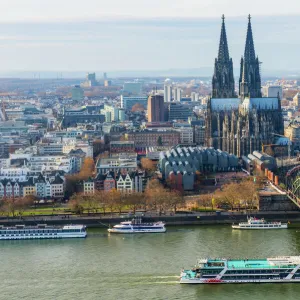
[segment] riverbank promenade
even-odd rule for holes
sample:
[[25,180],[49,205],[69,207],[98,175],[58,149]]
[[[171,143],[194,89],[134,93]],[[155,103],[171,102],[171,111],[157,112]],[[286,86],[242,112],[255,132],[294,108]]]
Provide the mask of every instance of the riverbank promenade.
[[[155,213],[143,213],[143,220],[146,222],[151,222],[160,220],[165,222],[167,226],[186,225],[199,225],[222,224],[229,224],[246,221],[248,215],[255,216],[259,218],[264,218],[267,220],[274,220],[293,223],[300,223],[300,212],[295,211],[287,212],[263,212],[255,211],[250,213],[240,212],[221,212],[205,212],[197,213],[191,212],[174,214],[162,215]],[[67,215],[46,215],[19,217],[9,217],[11,218],[4,217],[0,218],[0,225],[7,226],[17,224],[35,225],[38,224],[61,225],[66,224],[83,224],[89,227],[108,227],[112,225],[117,224],[123,221],[132,219],[135,216],[127,214],[108,214],[105,215],[101,214]]]

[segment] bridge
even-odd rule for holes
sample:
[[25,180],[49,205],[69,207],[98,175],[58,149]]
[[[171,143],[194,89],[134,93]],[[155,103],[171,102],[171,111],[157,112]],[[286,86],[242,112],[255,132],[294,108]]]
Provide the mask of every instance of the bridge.
[[287,171],[285,178],[285,182],[287,193],[288,198],[292,201],[300,208],[300,165],[298,165]]

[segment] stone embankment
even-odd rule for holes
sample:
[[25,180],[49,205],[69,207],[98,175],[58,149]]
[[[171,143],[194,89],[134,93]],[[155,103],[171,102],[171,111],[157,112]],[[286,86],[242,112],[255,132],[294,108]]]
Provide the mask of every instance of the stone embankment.
[[[77,216],[73,215],[65,216],[47,216],[16,218],[0,218],[0,225],[9,226],[17,224],[33,225],[42,224],[54,225],[75,224],[83,224],[89,227],[108,227],[119,223],[125,220],[133,218],[124,214],[121,218],[119,215],[108,216],[110,215],[105,216],[98,214],[100,215],[86,216]],[[198,225],[205,225],[228,224],[236,223],[247,220],[247,214],[239,212],[231,213],[226,212],[218,213],[212,213],[194,213],[170,215],[166,216],[166,215],[159,216],[156,214],[146,214],[143,218],[144,222],[164,221],[167,226]],[[300,223],[300,212],[295,211],[287,212],[259,212],[251,213],[251,215],[260,218],[264,218],[268,221],[275,221],[290,222],[291,224]]]

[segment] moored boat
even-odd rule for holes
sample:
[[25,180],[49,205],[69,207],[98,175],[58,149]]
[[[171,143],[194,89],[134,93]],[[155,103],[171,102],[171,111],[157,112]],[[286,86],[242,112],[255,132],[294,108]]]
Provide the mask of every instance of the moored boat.
[[253,259],[235,260],[222,258],[210,259],[199,259],[195,267],[189,270],[181,270],[180,283],[197,284],[215,284],[238,283],[285,283],[300,282],[300,256],[284,256],[282,257],[277,257],[262,259]]
[[108,231],[110,233],[161,233],[166,232],[165,224],[164,223],[160,221],[151,223],[146,223],[142,222],[141,218],[137,218],[139,219],[133,219],[132,221],[128,221],[122,222],[119,224],[112,227],[114,228],[109,228]]
[[8,227],[0,226],[0,240],[12,240],[35,239],[50,239],[71,238],[85,238],[87,235],[86,226],[82,225],[76,225],[54,226],[49,226],[45,224],[38,224],[37,226],[33,226],[17,225],[12,227]]
[[287,223],[283,223],[279,221],[277,222],[267,222],[264,218],[260,219],[254,218],[255,217],[252,217],[248,218],[247,222],[242,222],[238,224],[233,224],[232,227],[234,229],[286,229],[288,228],[288,224]]

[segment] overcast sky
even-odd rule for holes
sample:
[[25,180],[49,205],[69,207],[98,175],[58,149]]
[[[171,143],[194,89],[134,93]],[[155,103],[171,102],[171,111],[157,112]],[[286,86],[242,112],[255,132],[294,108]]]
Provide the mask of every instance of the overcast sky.
[[300,0],[253,0],[249,1],[237,0],[104,0],[0,0],[1,17],[0,22],[0,72],[20,70],[76,71],[150,70],[165,69],[213,67],[213,60],[217,53],[219,38],[221,15],[225,13],[230,53],[237,68],[244,47],[247,21],[247,15],[251,12],[256,51],[263,63],[263,68],[273,70],[300,70],[299,52],[300,14]]

